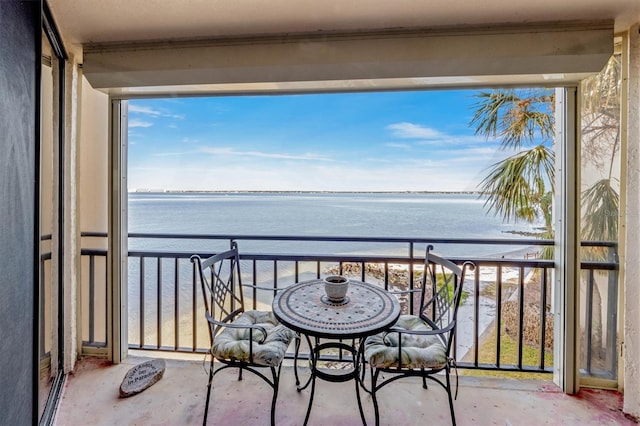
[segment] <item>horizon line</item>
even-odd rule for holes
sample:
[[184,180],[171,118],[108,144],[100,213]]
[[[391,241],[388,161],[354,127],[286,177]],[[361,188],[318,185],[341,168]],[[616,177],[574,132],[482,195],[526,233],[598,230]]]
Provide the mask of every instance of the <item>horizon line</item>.
[[128,190],[128,193],[401,193],[408,194],[412,193],[421,194],[481,194],[481,191],[473,191],[469,190],[465,191],[443,190],[435,190],[431,191],[427,190],[420,191],[416,190],[382,190],[378,191],[370,190],[202,190],[180,189],[153,189],[140,188],[133,190]]

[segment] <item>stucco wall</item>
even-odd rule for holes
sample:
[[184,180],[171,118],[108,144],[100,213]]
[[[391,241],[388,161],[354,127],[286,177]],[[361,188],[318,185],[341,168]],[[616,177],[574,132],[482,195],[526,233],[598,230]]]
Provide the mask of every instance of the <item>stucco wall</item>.
[[79,149],[80,155],[80,226],[81,231],[100,232],[107,232],[108,226],[108,103],[108,95],[92,88],[83,76],[82,87],[80,137]]
[[[106,233],[108,229],[108,122],[109,100],[107,95],[92,88],[83,76],[82,81],[82,96],[80,108],[79,155],[79,198],[80,232],[95,232]],[[79,305],[82,313],[79,323],[81,340],[89,341],[89,259],[84,257],[81,261],[81,284]],[[105,320],[107,305],[102,302],[94,303],[95,341],[107,341]],[[94,293],[102,295],[106,293],[106,258],[97,258],[94,267]],[[107,249],[107,238],[83,237],[81,241],[81,248]]]
[[624,264],[625,299],[624,304],[625,317],[624,324],[624,404],[623,411],[640,417],[640,32],[640,25],[636,24],[629,30],[629,63],[628,90],[627,150],[626,225],[625,234],[626,250]]

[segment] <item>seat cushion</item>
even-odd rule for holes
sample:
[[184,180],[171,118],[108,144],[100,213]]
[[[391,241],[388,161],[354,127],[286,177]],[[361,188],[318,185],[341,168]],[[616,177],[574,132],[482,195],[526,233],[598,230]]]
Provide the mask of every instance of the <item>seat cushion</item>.
[[[438,369],[444,367],[447,362],[446,348],[441,339],[435,335],[420,335],[402,334],[401,368],[411,369],[420,368]],[[383,333],[368,337],[365,342],[365,357],[372,367],[379,368],[399,367],[399,355],[398,346],[400,333],[392,332],[387,334]],[[432,330],[430,326],[417,316],[402,314],[394,326],[409,330]]]
[[212,354],[216,359],[250,362],[258,365],[271,366],[277,366],[282,360],[291,341],[295,335],[293,331],[278,322],[272,312],[254,311],[246,311],[233,321],[233,324],[250,325],[258,325],[267,330],[267,336],[263,343],[257,343],[264,338],[260,330],[254,329],[252,334],[253,342],[253,360],[250,359],[250,328],[226,328],[214,338],[214,342],[212,346]]

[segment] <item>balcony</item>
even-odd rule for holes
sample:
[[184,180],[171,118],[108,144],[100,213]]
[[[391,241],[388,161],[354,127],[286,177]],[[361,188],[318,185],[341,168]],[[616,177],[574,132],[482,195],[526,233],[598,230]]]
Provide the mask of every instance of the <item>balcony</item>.
[[[540,259],[534,255],[544,247],[553,246],[553,241],[530,239],[486,239],[482,240],[362,237],[333,237],[147,234],[130,234],[128,264],[128,349],[174,352],[189,354],[206,352],[208,344],[208,334],[202,314],[201,299],[189,257],[194,253],[206,254],[227,249],[231,240],[239,241],[244,282],[276,289],[304,279],[316,278],[329,273],[341,273],[391,289],[413,288],[419,282],[416,278],[424,258],[424,245],[433,244],[438,252],[458,253],[447,257],[458,262],[472,260],[477,266],[472,277],[467,277],[455,348],[459,368],[536,374],[553,372],[553,317],[559,308],[554,306],[552,283],[553,261]],[[616,243],[583,242],[585,248],[595,247],[608,253],[606,260],[581,262],[581,291],[584,295],[586,309],[581,309],[581,373],[614,386],[617,375],[617,328],[618,270]],[[83,233],[83,305],[85,312],[82,331],[84,354],[95,354],[107,346],[106,273],[106,250],[95,248],[104,243],[105,233]],[[273,291],[246,294],[250,308],[270,307]],[[479,247],[502,255],[486,256],[463,256]],[[405,312],[413,309],[413,300],[400,300]],[[318,252],[308,253],[309,246]]]
[[[301,280],[338,272],[388,288],[414,288],[424,256],[423,246],[433,244],[438,250],[461,253],[470,252],[469,247],[491,247],[504,255],[470,257],[457,254],[448,257],[457,262],[472,260],[478,267],[465,282],[466,299],[455,346],[460,378],[460,394],[455,406],[459,424],[549,424],[560,418],[567,424],[632,424],[621,412],[622,396],[616,392],[584,389],[576,396],[567,396],[552,382],[553,362],[553,306],[552,275],[555,262],[536,258],[535,253],[553,241],[513,239],[483,240],[222,235],[129,234],[128,335],[129,357],[121,365],[112,365],[92,356],[79,361],[76,372],[68,377],[57,418],[58,424],[196,424],[201,422],[207,378],[204,362],[208,338],[190,255],[196,252],[205,255],[228,248],[231,240],[239,241],[244,282],[276,289]],[[586,247],[600,247],[609,253],[609,260],[581,262],[581,280],[588,306],[582,316],[581,374],[608,383],[615,381],[617,372],[616,311],[618,269],[615,243],[585,242]],[[99,355],[107,349],[106,266],[105,234],[83,233],[83,264],[83,354]],[[209,417],[211,424],[267,424],[269,418],[268,387],[248,373],[240,383],[234,373],[217,375]],[[404,380],[380,393],[382,424],[422,424],[437,416],[435,424],[449,424],[446,393],[435,385],[424,391],[416,381]],[[319,381],[309,424],[360,424],[353,383],[327,383]],[[127,399],[118,399],[118,388],[128,368],[150,357],[170,358],[164,378],[145,392]],[[302,424],[309,392],[295,390],[290,352],[283,371],[277,413],[278,424]],[[274,292],[270,290],[262,294],[246,294],[251,308],[269,305]],[[368,420],[373,421],[373,408],[370,397],[363,398]],[[264,242],[283,244],[284,250],[261,250]],[[339,249],[343,243],[362,245],[362,251]],[[414,309],[412,299],[400,301],[406,311]],[[313,255],[299,247],[318,247]],[[326,360],[341,361],[338,354]],[[603,295],[596,304],[593,294]]]
[[[95,425],[201,425],[208,376],[203,366],[204,356],[191,356],[191,360],[167,360],[164,377],[157,383],[139,394],[128,398],[118,398],[118,389],[126,373],[132,366],[149,359],[131,355],[124,363],[116,365],[94,358],[81,359],[76,368],[76,372],[68,377],[55,420],[56,425],[90,424]],[[458,425],[541,425],[545,424],[582,425],[636,425],[621,412],[622,395],[614,391],[583,389],[575,396],[566,395],[548,380],[512,380],[500,378],[462,376],[460,380],[459,396],[455,403]],[[234,369],[216,376],[209,416],[209,424],[224,425],[262,426],[269,423],[270,389],[254,375],[246,374],[240,382]],[[400,381],[380,392],[381,425],[417,425],[421,424],[450,425],[446,393],[438,386],[430,386],[428,390],[423,390],[419,379]],[[318,381],[309,425],[361,425],[353,383],[331,383]],[[284,367],[276,411],[276,425],[302,425],[309,396],[309,389],[298,393],[295,389],[293,370],[290,364]],[[363,404],[368,422],[373,422],[373,406],[368,395],[363,397]]]

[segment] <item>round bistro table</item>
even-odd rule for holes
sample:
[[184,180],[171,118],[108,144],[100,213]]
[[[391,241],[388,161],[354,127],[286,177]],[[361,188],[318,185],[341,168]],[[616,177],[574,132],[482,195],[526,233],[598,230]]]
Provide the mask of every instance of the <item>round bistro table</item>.
[[[272,303],[274,315],[281,323],[305,336],[310,348],[309,359],[311,375],[305,386],[299,386],[296,367],[296,382],[299,392],[311,384],[311,392],[304,423],[306,425],[310,415],[314,394],[316,378],[333,382],[355,381],[357,400],[362,421],[366,426],[366,422],[360,397],[359,380],[362,345],[364,338],[382,331],[395,323],[400,315],[400,305],[396,297],[380,287],[364,282],[350,280],[346,298],[340,302],[333,302],[326,297],[322,278],[297,283],[277,293]],[[339,370],[335,373],[329,373],[316,367],[321,351],[330,349],[350,352],[353,363],[353,369]],[[352,340],[352,345],[346,344],[341,340]],[[320,338],[332,340],[321,344]]]

